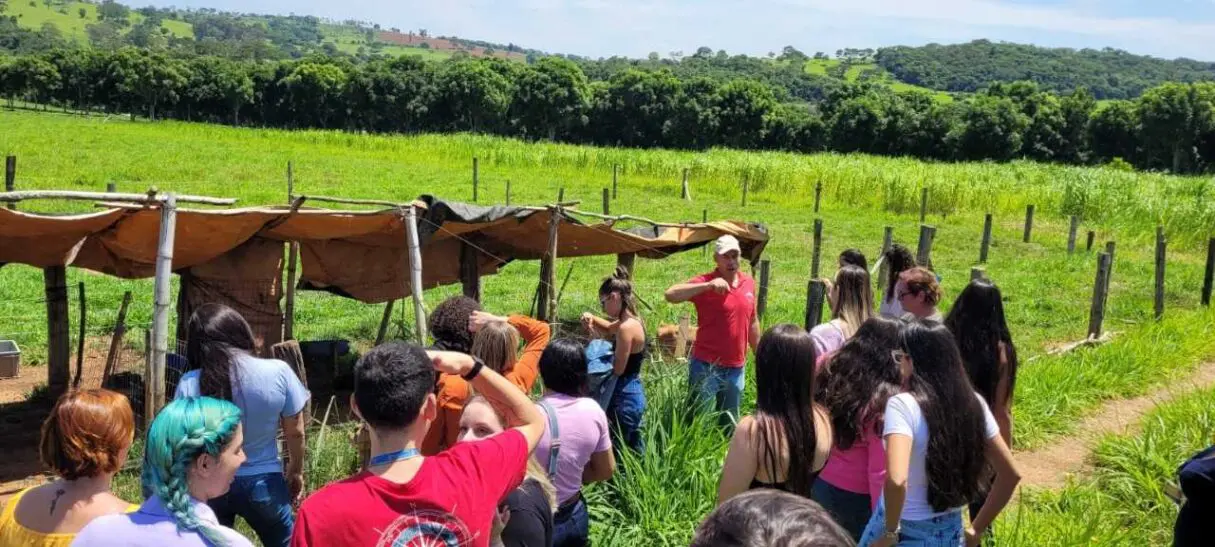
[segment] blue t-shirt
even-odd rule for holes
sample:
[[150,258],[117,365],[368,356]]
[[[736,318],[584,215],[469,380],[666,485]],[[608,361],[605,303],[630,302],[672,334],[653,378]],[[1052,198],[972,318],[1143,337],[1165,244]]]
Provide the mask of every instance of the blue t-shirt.
[[[241,409],[244,440],[243,446],[247,459],[237,472],[236,476],[249,476],[283,471],[276,441],[281,417],[289,417],[301,413],[311,396],[289,365],[279,360],[257,358],[249,355],[239,355],[232,370],[233,382],[233,402]],[[196,397],[201,395],[199,382],[200,370],[196,369],[183,374],[173,398]]]

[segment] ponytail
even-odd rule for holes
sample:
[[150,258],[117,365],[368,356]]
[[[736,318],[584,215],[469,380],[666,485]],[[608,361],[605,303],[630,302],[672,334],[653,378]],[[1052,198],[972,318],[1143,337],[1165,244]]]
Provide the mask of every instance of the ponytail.
[[[622,301],[622,312],[626,312],[635,318],[639,317],[637,310],[632,281],[630,280],[631,276],[628,268],[622,265],[618,265],[611,276],[605,279],[602,283],[599,289],[599,295],[601,298],[612,293],[619,293]],[[613,319],[620,319],[619,316]]]

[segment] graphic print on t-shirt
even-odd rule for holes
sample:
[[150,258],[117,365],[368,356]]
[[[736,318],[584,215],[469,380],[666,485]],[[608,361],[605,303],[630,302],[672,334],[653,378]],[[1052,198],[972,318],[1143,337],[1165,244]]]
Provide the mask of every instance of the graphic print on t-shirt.
[[473,545],[473,536],[462,521],[450,513],[444,511],[429,509],[414,509],[396,518],[381,535],[375,547],[461,547]]

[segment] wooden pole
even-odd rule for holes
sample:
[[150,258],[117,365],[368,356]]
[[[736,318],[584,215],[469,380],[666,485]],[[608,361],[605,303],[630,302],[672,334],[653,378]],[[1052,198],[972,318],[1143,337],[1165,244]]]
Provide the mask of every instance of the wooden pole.
[[821,180],[816,182],[815,189],[814,212],[816,214],[818,214],[820,210],[822,187],[822,184]]
[[608,188],[602,188],[602,209],[604,215],[610,215],[610,194]]
[[565,191],[564,187],[560,187],[558,196],[557,203],[564,203],[565,201]]
[[821,219],[815,219],[813,231],[812,256],[811,271],[811,278],[817,279],[819,277],[821,260],[821,254],[822,232],[823,224]]
[[972,281],[982,279],[985,277],[985,269],[982,267],[976,266],[971,268],[971,272],[970,278]]
[[44,280],[47,309],[48,344],[48,379],[47,383],[52,394],[57,396],[67,390],[70,379],[70,333],[68,299],[66,280],[66,269],[63,265],[44,268]]
[[685,167],[682,173],[681,200],[682,199],[690,201],[691,200],[689,184],[689,169]]
[[825,295],[825,283],[820,279],[815,278],[810,280],[807,289],[807,300],[805,314],[805,328],[808,332],[821,322],[822,312]]
[[[708,215],[707,208],[702,210],[702,224],[708,224]],[[708,254],[709,245],[702,246],[702,255],[707,256]]]
[[479,194],[479,160],[477,157],[473,157],[472,162],[472,200],[475,204],[478,200]]
[[116,322],[115,327],[107,357],[101,385],[106,386],[113,373],[126,329],[126,317],[128,308],[132,298],[132,291],[125,291]]
[[1100,337],[1105,310],[1106,294],[1108,287],[1108,274],[1110,270],[1111,260],[1110,255],[1106,253],[1100,253],[1098,257],[1098,264],[1094,287],[1094,291],[1090,311],[1090,320],[1088,330],[1088,338],[1093,339]]
[[378,346],[384,342],[391,319],[395,300],[389,300],[385,305],[375,341],[375,345]]
[[1208,249],[1206,265],[1204,275],[1204,279],[1201,296],[1201,302],[1205,307],[1210,305],[1213,286],[1215,283],[1215,238],[1210,238],[1208,244]]
[[742,193],[742,207],[746,207],[749,188],[749,177],[745,174],[743,178]]
[[634,269],[636,254],[632,253],[617,254],[617,267],[624,267],[628,273],[628,279],[631,281],[634,277]]
[[985,216],[983,232],[981,243],[979,262],[981,264],[985,264],[988,259],[989,252],[992,234],[992,224],[993,218],[991,213],[987,213]]
[[426,321],[422,295],[422,265],[417,223],[417,207],[411,205],[405,211],[409,253],[410,279],[410,289],[414,305],[414,309],[417,343],[421,346],[426,346]]
[[[153,189],[147,193],[141,194],[71,191],[49,190],[18,191],[8,192],[0,194],[0,202],[16,202],[35,199],[60,199],[113,202],[129,202],[145,204],[154,203],[159,203],[165,200],[166,194],[160,193]],[[192,203],[212,205],[233,205],[238,201],[234,198],[218,198],[203,196],[177,195],[176,201],[182,203]],[[309,200],[323,200],[319,197],[309,196]]]
[[1031,237],[1035,205],[1029,204],[1031,205],[1027,205],[1023,238],[1023,243],[1028,243],[1031,241]]
[[299,252],[299,242],[292,241],[288,245],[288,255],[287,284],[285,288],[285,306],[283,324],[283,340],[294,340],[294,319],[297,265]]
[[467,242],[461,242],[460,263],[460,274],[463,292],[464,296],[471,298],[479,302],[482,300],[482,292],[481,279],[479,271],[479,263],[478,250],[471,244]]
[[155,415],[153,396],[153,387],[151,381],[153,366],[153,347],[152,328],[143,329],[144,339],[144,403],[142,411],[143,425],[145,429],[151,424],[152,419]]
[[618,178],[619,164],[613,164],[612,179],[612,199],[617,199],[618,195]]
[[506,188],[505,205],[510,207],[511,201],[511,181],[507,179],[506,184]]
[[926,219],[927,208],[928,194],[928,188],[923,186],[921,194],[920,216],[919,220],[921,224],[925,223]]
[[1070,218],[1070,224],[1067,245],[1067,251],[1069,255],[1074,254],[1080,221],[1079,216],[1073,214]]
[[116,183],[112,181],[106,183],[106,192],[109,193],[114,193],[117,191],[116,187]]
[[287,201],[290,202],[294,199],[294,191],[293,168],[293,162],[289,160],[287,163]]
[[1163,226],[1158,226],[1156,233],[1155,272],[1154,301],[1154,311],[1156,320],[1162,319],[1164,312],[1165,280],[1166,256],[1166,241]]
[[83,365],[85,345],[87,316],[87,306],[85,294],[85,286],[84,282],[78,282],[79,331],[77,350],[76,369],[72,384],[72,389],[79,389],[81,384],[83,372]]
[[1086,247],[1086,252],[1091,252],[1095,241],[1095,232],[1091,230],[1087,232]]
[[[878,284],[879,292],[885,291],[890,267],[888,261],[880,257],[881,262],[878,275]],[[881,253],[881,257],[885,257],[893,245],[893,233],[894,227],[885,225]]]
[[168,342],[168,323],[171,304],[170,299],[173,255],[175,238],[177,199],[175,194],[170,193],[161,205],[161,214],[154,286],[154,309],[152,321],[152,335],[153,347],[150,374],[144,380],[151,384],[151,411],[146,418],[150,420],[164,406],[165,396],[165,372],[166,356],[169,351]]
[[931,249],[935,235],[936,227],[924,224],[921,227],[919,240],[917,250],[916,260],[918,265],[927,268],[931,268]]
[[770,260],[764,259],[760,261],[759,290],[757,305],[757,314],[762,323],[766,313],[767,301],[769,288]]
[[539,319],[552,323],[557,322],[556,311],[556,263],[559,226],[562,210],[560,206],[550,208],[550,219],[547,250],[541,261],[541,278],[539,283],[537,311]]
[[[9,155],[6,156],[5,169],[5,192],[15,192],[16,155]],[[16,210],[16,204],[13,202],[9,202],[7,206],[9,210]]]

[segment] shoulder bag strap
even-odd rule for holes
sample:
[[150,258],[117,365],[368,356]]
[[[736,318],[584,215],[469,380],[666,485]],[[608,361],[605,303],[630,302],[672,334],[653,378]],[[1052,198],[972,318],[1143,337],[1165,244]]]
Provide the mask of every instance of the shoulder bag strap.
[[548,459],[547,471],[550,477],[556,477],[558,458],[561,442],[559,434],[559,427],[555,409],[546,400],[540,400],[538,403],[544,410],[547,416],[550,433],[550,449]]

